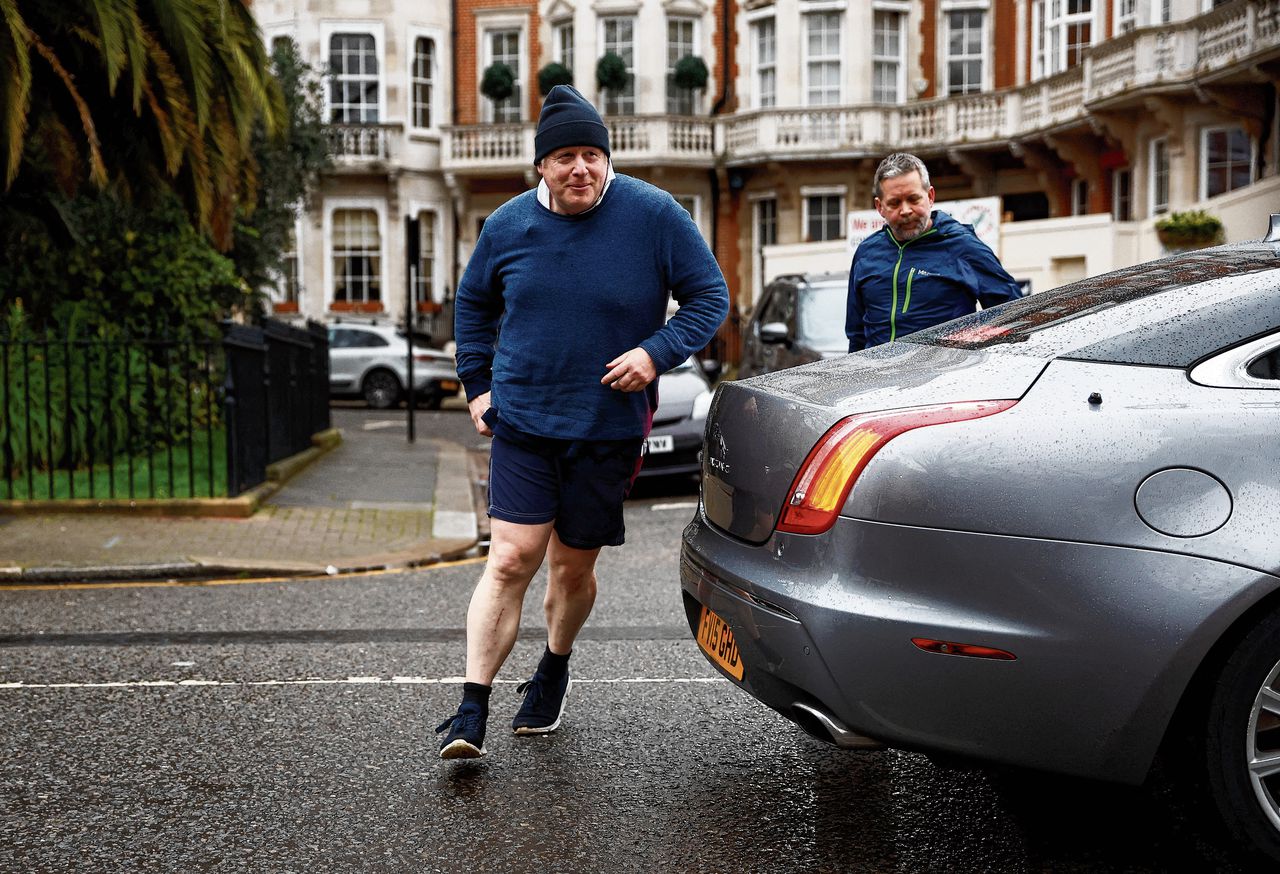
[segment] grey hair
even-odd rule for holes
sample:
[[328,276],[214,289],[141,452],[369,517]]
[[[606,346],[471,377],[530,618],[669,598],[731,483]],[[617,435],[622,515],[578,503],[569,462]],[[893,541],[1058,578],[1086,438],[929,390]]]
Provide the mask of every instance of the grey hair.
[[919,173],[922,185],[927,190],[930,186],[930,179],[928,171],[924,163],[917,157],[908,153],[893,153],[882,160],[876,170],[873,179],[873,194],[877,198],[882,196],[881,185],[882,181],[887,178],[892,178],[915,171]]

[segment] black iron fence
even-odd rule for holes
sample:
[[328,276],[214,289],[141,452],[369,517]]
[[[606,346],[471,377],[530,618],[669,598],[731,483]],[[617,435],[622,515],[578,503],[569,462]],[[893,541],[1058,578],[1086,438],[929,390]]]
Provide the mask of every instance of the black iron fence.
[[184,498],[234,496],[266,479],[266,466],[308,447],[312,433],[329,428],[327,338],[322,326],[311,324],[304,331],[270,321],[261,328],[227,324],[222,341],[188,336],[106,337],[0,336],[0,499],[17,500]]
[[307,449],[312,435],[331,427],[328,401],[329,379],[328,341],[325,327],[309,321],[305,329],[291,327],[282,322],[268,320],[263,328],[228,324],[223,343],[226,356],[225,400],[227,443],[228,494],[233,496],[266,480],[267,465]]

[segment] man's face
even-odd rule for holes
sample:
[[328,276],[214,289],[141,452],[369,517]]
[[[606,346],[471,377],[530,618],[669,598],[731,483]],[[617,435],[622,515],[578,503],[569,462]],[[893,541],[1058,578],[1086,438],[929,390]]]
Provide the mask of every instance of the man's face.
[[538,171],[547,184],[550,192],[552,212],[571,215],[581,213],[594,205],[600,196],[606,175],[608,163],[605,153],[592,146],[571,146],[556,150],[545,157],[537,166]]
[[923,186],[919,171],[914,171],[881,180],[881,196],[875,199],[875,207],[888,224],[895,238],[904,243],[916,238],[929,229],[931,222],[931,211],[936,197],[932,185],[927,189]]

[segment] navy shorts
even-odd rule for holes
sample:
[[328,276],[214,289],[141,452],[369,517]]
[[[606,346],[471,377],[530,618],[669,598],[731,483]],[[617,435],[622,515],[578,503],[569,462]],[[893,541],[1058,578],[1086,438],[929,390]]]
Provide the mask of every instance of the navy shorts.
[[623,505],[640,468],[643,438],[595,441],[554,439],[525,434],[504,426],[493,407],[483,417],[494,433],[490,459],[488,512],[491,517],[519,524],[541,524],[555,520],[554,528],[561,542],[570,547],[587,550],[624,543]]

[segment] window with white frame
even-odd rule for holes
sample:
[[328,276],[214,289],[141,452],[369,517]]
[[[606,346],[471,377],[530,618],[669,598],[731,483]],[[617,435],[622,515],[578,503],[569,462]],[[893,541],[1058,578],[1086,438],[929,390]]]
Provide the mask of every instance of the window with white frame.
[[844,192],[808,192],[804,198],[804,216],[805,238],[806,242],[818,242],[844,238]]
[[904,55],[905,49],[904,30],[905,14],[896,11],[876,10],[873,17],[872,86],[872,99],[874,103],[893,104],[902,102],[904,98],[904,78],[905,72]]
[[571,71],[574,69],[574,25],[571,20],[553,25],[553,59]]
[[960,10],[947,13],[947,95],[954,95],[982,91],[985,60],[985,13],[981,10]]
[[612,16],[601,19],[602,35],[602,44],[604,52],[612,52],[620,57],[624,63],[628,74],[627,84],[620,91],[604,91],[604,110],[607,115],[627,115],[634,114],[636,109],[634,63],[635,49],[635,24],[636,20],[634,16]]
[[1209,198],[1250,185],[1253,181],[1252,142],[1246,131],[1240,127],[1214,127],[1203,129],[1201,137],[1201,198]]
[[380,118],[379,95],[379,62],[375,37],[368,33],[333,33],[329,39],[330,109],[330,122],[338,124],[377,124]]
[[1079,64],[1083,60],[1082,52],[1094,43],[1095,0],[1034,0],[1032,7],[1033,28],[1036,46],[1034,71],[1037,78],[1056,74]]
[[1071,207],[1073,216],[1080,216],[1089,214],[1089,188],[1087,180],[1083,178],[1076,178],[1071,180]]
[[805,67],[806,79],[805,104],[811,106],[838,104],[841,100],[842,57],[841,48],[842,12],[813,12],[805,15],[806,41],[805,45],[806,57]]
[[1167,138],[1161,138],[1151,140],[1149,154],[1149,173],[1150,211],[1152,215],[1162,214],[1169,211],[1169,196],[1170,162]]
[[378,214],[375,209],[337,209],[332,212],[331,227],[331,238],[333,293],[334,302],[359,304],[379,302],[381,298],[381,243]]
[[420,36],[414,40],[413,63],[411,73],[411,118],[413,126],[419,128],[431,128],[433,123],[432,110],[436,71],[435,44],[433,39]]
[[514,81],[512,94],[503,100],[495,101],[485,98],[484,102],[490,107],[491,120],[498,122],[517,122],[522,120],[523,96],[523,88],[520,46],[522,33],[518,27],[487,30],[485,41],[487,53],[486,68],[498,63],[506,65],[511,71]]
[[436,212],[429,210],[423,210],[418,213],[419,243],[419,255],[414,286],[414,301],[416,306],[432,303],[435,299],[433,293],[433,282],[436,257],[435,247],[436,235]]
[[755,254],[752,272],[753,278],[752,300],[753,304],[760,299],[763,288],[764,260],[763,247],[777,244],[778,238],[778,202],[776,196],[759,197],[753,201],[754,222],[753,227],[753,250]]
[[1159,21],[1156,23],[1167,23],[1171,21],[1172,14],[1172,0],[1160,0],[1159,5]]
[[768,197],[755,200],[757,249],[778,243],[778,202],[776,197]]
[[675,66],[684,57],[696,54],[696,23],[693,19],[672,17],[667,20],[667,65],[666,88],[666,110],[668,114],[691,115],[695,112],[695,95],[692,89],[680,88],[675,81]]
[[759,19],[751,24],[755,90],[753,105],[757,108],[766,108],[775,106],[777,101],[777,55],[776,18],[771,17]]
[[297,305],[300,299],[300,283],[297,227],[287,228],[284,249],[281,254],[281,267],[277,283],[277,301]]
[[1113,171],[1112,178],[1112,197],[1113,201],[1112,212],[1113,218],[1118,221],[1131,221],[1133,217],[1133,187],[1132,172],[1130,168],[1121,168]]
[[1116,0],[1114,26],[1114,35],[1127,33],[1135,29],[1137,25],[1137,0]]

